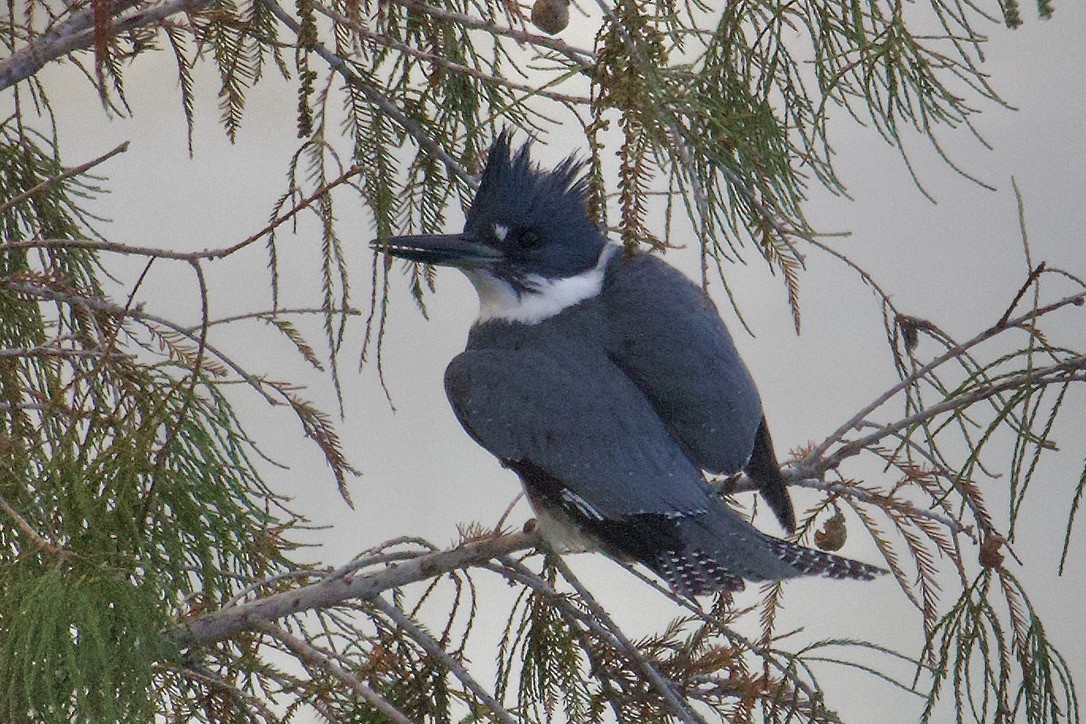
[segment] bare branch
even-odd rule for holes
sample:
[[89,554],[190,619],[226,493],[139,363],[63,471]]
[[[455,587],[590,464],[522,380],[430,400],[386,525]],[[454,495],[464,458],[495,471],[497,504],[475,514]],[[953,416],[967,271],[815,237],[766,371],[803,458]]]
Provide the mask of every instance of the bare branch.
[[257,621],[273,621],[296,613],[333,607],[351,599],[371,598],[386,590],[429,579],[460,568],[476,565],[496,557],[532,548],[538,545],[539,539],[535,533],[515,533],[469,542],[451,549],[422,555],[374,573],[346,575],[326,579],[311,585],[242,604],[190,620],[172,633],[182,645],[191,646],[226,639],[251,628]]
[[487,20],[429,5],[417,0],[391,0],[405,8],[457,23],[466,27],[482,30],[492,34],[509,37],[520,43],[527,43],[552,50],[561,54],[574,63],[586,69],[595,61],[595,54],[590,51],[572,46],[560,40],[497,24],[491,20]]
[[490,75],[474,68],[451,61],[443,56],[421,50],[370,30],[366,27],[332,8],[320,3],[314,2],[313,7],[319,12],[339,24],[351,28],[351,31],[385,47],[393,49],[400,53],[421,59],[451,71],[465,75],[487,83],[493,83],[524,92],[531,96],[540,96],[563,103],[574,105],[587,105],[591,103],[591,98],[584,96],[577,96],[550,91],[536,86],[510,80],[501,76]]
[[[900,420],[887,424],[863,437],[845,443],[832,454],[813,464],[808,463],[809,456],[796,467],[805,473],[809,470],[826,470],[837,466],[843,459],[857,454],[865,448],[895,433],[946,412],[961,410],[1006,391],[1020,388],[1027,385],[1035,386],[1065,383],[1068,375],[1086,369],[1086,356],[1077,356],[1068,360],[1048,366],[1025,371],[1005,379],[1001,382],[982,386],[966,394],[953,397],[919,411]],[[849,426],[856,427],[860,421]]]
[[[74,13],[62,23],[35,38],[31,42],[17,50],[0,64],[0,91],[32,76],[47,63],[76,51],[88,49],[94,42],[94,9],[89,6]],[[177,13],[197,11],[213,5],[216,0],[168,0],[159,4],[133,12],[114,22],[112,28],[115,33],[156,24]],[[114,18],[139,4],[139,0],[117,0],[110,9],[110,13]]]
[[[1058,309],[1071,305],[1080,306],[1086,299],[1086,290],[1031,311],[1008,321],[1002,320],[969,340],[951,348],[893,386],[860,411],[817,446],[796,467],[802,470],[804,475],[809,475],[813,471],[826,469],[825,457],[830,447],[843,439],[847,433],[866,421],[867,416],[901,392],[922,379],[935,369],[947,361],[958,358],[966,351],[1010,328],[1021,328],[1034,323],[1036,319]],[[948,405],[952,400],[918,413],[906,421],[904,425],[887,426],[882,434],[874,433],[862,439],[876,441],[914,422],[929,418],[946,410],[969,405]],[[994,393],[1014,387],[1005,383]],[[858,450],[854,442],[851,446],[854,455]],[[838,461],[842,457],[839,450],[835,457]],[[942,408],[933,412],[936,407]],[[968,404],[978,400],[973,399]]]

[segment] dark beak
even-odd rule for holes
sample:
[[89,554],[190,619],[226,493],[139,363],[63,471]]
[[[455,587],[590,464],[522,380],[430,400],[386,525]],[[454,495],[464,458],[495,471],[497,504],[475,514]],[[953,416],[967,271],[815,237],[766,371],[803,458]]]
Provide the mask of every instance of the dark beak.
[[387,239],[371,242],[372,248],[390,255],[412,261],[436,265],[456,267],[463,269],[472,269],[491,266],[501,259],[501,254],[495,248],[475,241],[463,234],[451,235],[414,235],[391,237]]

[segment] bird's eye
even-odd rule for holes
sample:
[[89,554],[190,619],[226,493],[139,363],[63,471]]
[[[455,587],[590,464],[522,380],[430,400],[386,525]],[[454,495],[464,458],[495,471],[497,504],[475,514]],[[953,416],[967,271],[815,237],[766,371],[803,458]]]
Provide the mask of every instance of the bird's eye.
[[528,228],[521,231],[519,237],[520,245],[526,249],[535,249],[541,246],[543,242],[543,237],[539,232],[532,228]]

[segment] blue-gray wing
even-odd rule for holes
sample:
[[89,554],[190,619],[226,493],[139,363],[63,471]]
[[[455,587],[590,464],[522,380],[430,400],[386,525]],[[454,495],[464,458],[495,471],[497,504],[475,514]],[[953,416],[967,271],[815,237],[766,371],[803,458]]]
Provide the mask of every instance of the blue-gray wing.
[[565,356],[560,363],[556,358],[533,350],[470,349],[457,356],[446,369],[445,384],[448,398],[461,424],[477,442],[506,464],[527,461],[562,481],[603,516],[613,518],[639,513],[675,513],[705,510],[710,493],[701,476],[668,434],[657,414],[634,385],[602,355],[593,355],[594,364],[576,364]]
[[548,355],[528,349],[469,349],[452,360],[445,374],[446,392],[459,421],[478,443],[519,474],[534,505],[562,515],[614,557],[638,559],[663,576],[676,591],[690,595],[722,589],[739,590],[744,580],[781,579],[816,569],[809,559],[816,552],[794,553],[795,546],[762,535],[712,494],[697,468],[686,457],[642,393],[603,355]]
[[609,266],[602,297],[613,336],[609,351],[615,362],[648,398],[672,435],[697,466],[714,473],[729,474],[741,470],[749,461],[762,417],[761,401],[753,381],[716,309],[706,295],[679,271],[650,254],[640,254],[632,259],[616,258]]
[[618,258],[610,262],[602,297],[610,331],[609,352],[613,360],[648,398],[673,438],[699,468],[715,473],[730,474],[745,469],[785,529],[793,532],[796,523],[793,507],[777,462],[756,387],[716,309],[704,293],[677,270],[647,253],[631,259]]

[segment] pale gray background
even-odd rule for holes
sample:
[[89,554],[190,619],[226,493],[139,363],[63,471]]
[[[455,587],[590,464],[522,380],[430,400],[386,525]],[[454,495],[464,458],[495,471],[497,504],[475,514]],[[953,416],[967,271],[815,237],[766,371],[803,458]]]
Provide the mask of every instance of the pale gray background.
[[[992,26],[986,69],[1017,113],[990,106],[978,125],[995,150],[987,153],[964,132],[942,135],[957,161],[1000,190],[988,192],[955,175],[918,139],[907,140],[925,185],[940,201],[933,206],[915,189],[899,157],[871,131],[842,118],[832,128],[839,169],[854,202],[815,189],[807,213],[819,229],[854,232],[836,243],[882,282],[905,312],[929,319],[963,340],[996,320],[1027,273],[1020,245],[1011,175],[1023,191],[1034,258],[1086,274],[1086,98],[1085,5],[1063,0],[1051,22],[1039,22],[1027,5],[1025,26],[1014,32]],[[340,428],[346,449],[366,475],[350,485],[356,508],[345,507],[319,455],[286,411],[271,412],[239,389],[237,405],[257,440],[291,470],[267,472],[276,489],[294,497],[295,508],[326,528],[306,536],[320,547],[304,550],[301,558],[337,565],[361,549],[397,535],[421,535],[443,546],[456,538],[456,524],[476,520],[493,525],[519,488],[514,478],[467,438],[450,413],[440,384],[444,366],[461,348],[476,310],[473,291],[456,272],[442,271],[428,322],[419,315],[403,288],[394,288],[384,364],[397,412],[390,411],[372,366],[357,374],[358,323],[352,329],[342,367],[348,414]],[[262,227],[284,186],[287,159],[295,146],[293,90],[274,80],[253,90],[238,144],[229,145],[216,121],[216,77],[205,68],[199,72],[195,159],[188,158],[172,59],[164,55],[155,63],[144,59],[125,76],[134,118],[109,120],[71,68],[51,67],[47,73],[67,164],[81,163],[128,139],[131,151],[101,168],[113,193],[94,206],[115,221],[102,229],[112,241],[189,250],[228,245]],[[873,296],[851,272],[812,250],[802,282],[803,335],[795,336],[780,280],[770,277],[760,261],[730,270],[730,281],[758,338],[743,335],[726,304],[720,305],[759,384],[779,452],[822,438],[895,381]],[[1084,684],[1086,632],[1081,624],[1086,568],[1082,530],[1075,535],[1069,574],[1058,579],[1055,566],[1072,490],[1082,465],[1084,422],[1080,392],[1056,437],[1066,448],[1039,473],[1015,550],[1025,565],[1010,565],[1033,593],[1035,605]],[[918,653],[918,618],[889,578],[868,585],[805,580],[788,586],[782,630],[802,625],[804,641],[840,635],[868,639]],[[658,630],[678,612],[615,565],[599,556],[577,556],[575,568],[633,636]],[[219,341],[258,371],[308,383],[306,395],[330,411],[336,409],[328,378],[311,373],[285,345],[254,321],[219,333]],[[829,701],[850,721],[915,722],[921,703],[863,675],[828,669]],[[212,266],[214,316],[266,308],[269,302],[262,250],[256,246],[240,257]],[[281,237],[284,304],[318,305],[318,235],[308,220],[297,237]],[[196,320],[196,286],[186,266],[160,262],[143,287],[149,310],[185,320]],[[362,307],[369,298],[366,244],[373,235],[352,199],[342,196],[337,214],[355,267],[353,300]],[[471,655],[482,680],[490,681],[496,640],[512,597],[504,584],[486,585],[494,624],[480,626]],[[1086,341],[1081,309],[1060,317],[1065,340],[1081,349]],[[554,160],[575,151],[573,134],[555,134],[540,158]],[[878,556],[856,526],[845,553],[875,562]],[[110,268],[130,282],[142,264],[133,260],[109,259]],[[984,482],[992,510],[1005,511],[1000,481]],[[692,246],[668,258],[692,272],[698,263]],[[315,345],[321,341],[319,320],[298,323]],[[521,503],[515,521],[529,515]],[[893,669],[908,679],[908,666]]]

